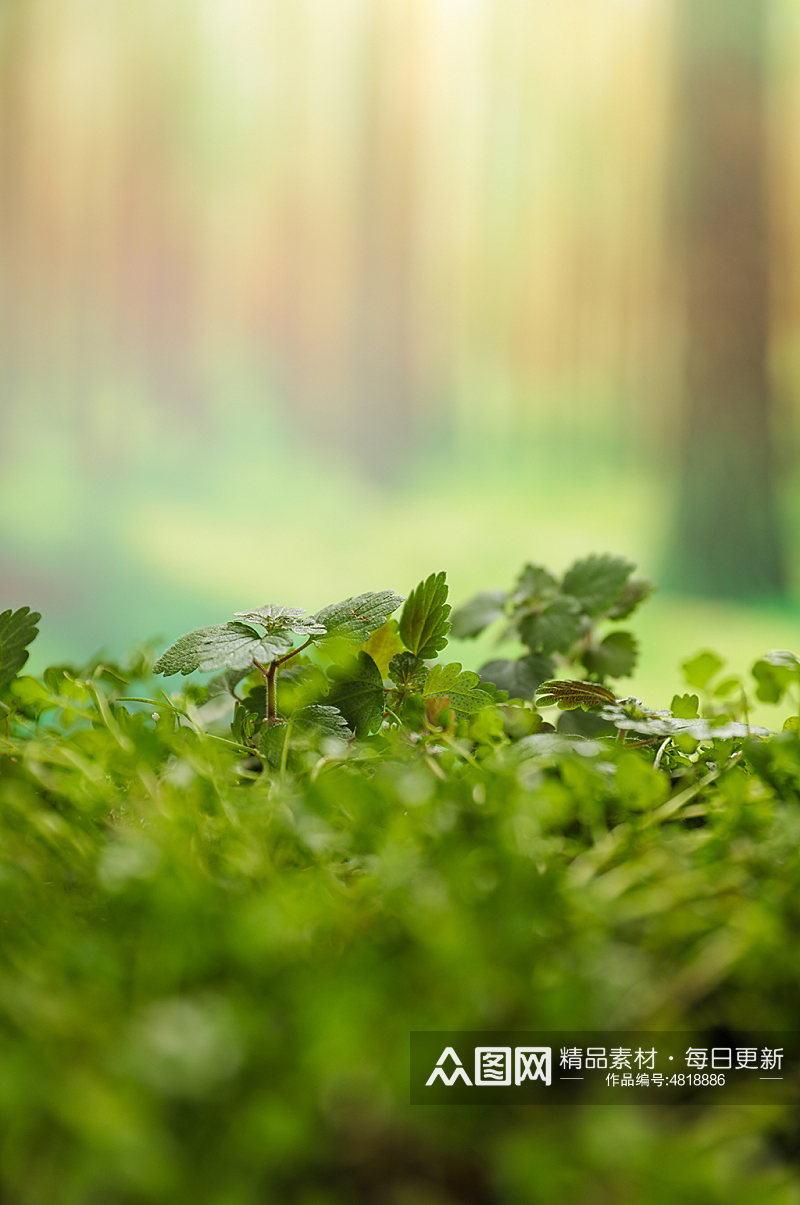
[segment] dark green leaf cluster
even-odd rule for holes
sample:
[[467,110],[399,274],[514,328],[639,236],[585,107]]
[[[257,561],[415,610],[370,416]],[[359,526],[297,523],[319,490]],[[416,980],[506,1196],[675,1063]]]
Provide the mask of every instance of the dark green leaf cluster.
[[262,754],[270,765],[293,756],[294,747],[310,729],[319,738],[351,739],[375,736],[387,721],[415,731],[460,721],[492,702],[493,690],[482,687],[478,675],[456,663],[448,665],[430,664],[447,644],[450,610],[445,572],[430,575],[410,592],[397,623],[388,618],[403,600],[389,591],[361,594],[307,616],[301,609],[272,605],[236,614],[235,619],[222,625],[198,629],[175,642],[155,663],[154,671],[167,674],[222,670],[207,686],[207,698],[230,695],[236,700],[231,733],[237,741]]
[[542,566],[527,564],[510,590],[480,593],[453,614],[453,635],[466,639],[480,635],[488,626],[504,621],[500,639],[516,638],[526,649],[519,657],[490,660],[480,669],[481,677],[517,698],[532,699],[539,685],[554,676],[558,666],[584,670],[589,679],[598,682],[632,675],[638,656],[638,642],[632,633],[624,630],[598,631],[600,625],[629,617],[654,590],[651,582],[632,576],[635,567],[625,559],[608,555],[594,555],[576,561],[560,580]]

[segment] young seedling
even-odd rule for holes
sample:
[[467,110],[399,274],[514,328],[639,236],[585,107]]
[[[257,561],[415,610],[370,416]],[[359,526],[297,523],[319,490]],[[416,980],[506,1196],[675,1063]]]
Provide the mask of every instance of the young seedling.
[[268,604],[254,610],[234,613],[236,618],[223,624],[200,628],[178,639],[155,663],[154,671],[168,676],[178,673],[187,675],[193,672],[223,670],[244,677],[255,668],[264,676],[267,692],[267,726],[278,723],[276,677],[279,669],[311,645],[320,645],[337,638],[355,645],[363,643],[373,631],[382,626],[404,599],[390,591],[363,594],[329,606],[310,616],[301,609]]
[[220,687],[233,693],[236,684],[257,670],[265,684],[237,702],[232,728],[236,739],[251,744],[269,759],[276,752],[270,731],[284,722],[278,700],[278,677],[301,653],[313,646],[317,652],[316,665],[295,663],[291,670],[293,689],[289,691],[289,711],[295,725],[338,737],[366,737],[377,733],[386,721],[417,731],[425,727],[429,716],[468,716],[493,702],[493,692],[482,686],[477,674],[457,664],[432,663],[446,644],[450,627],[445,574],[441,571],[420,582],[405,602],[399,621],[388,619],[404,599],[390,591],[362,594],[309,615],[300,609],[271,605],[238,613],[224,624],[201,628],[180,638],[155,662],[154,671],[165,675],[223,671]]

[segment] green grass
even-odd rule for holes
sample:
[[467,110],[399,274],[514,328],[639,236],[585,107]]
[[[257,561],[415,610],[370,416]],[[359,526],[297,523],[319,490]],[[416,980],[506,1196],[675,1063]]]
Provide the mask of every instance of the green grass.
[[770,739],[676,740],[655,759],[656,743],[539,741],[502,706],[488,705],[471,718],[408,730],[387,727],[361,742],[285,736],[281,757],[253,763],[229,738],[230,705],[197,686],[174,688],[153,704],[122,701],[160,690],[142,659],[125,667],[88,667],[80,680],[56,670],[20,678],[2,694],[8,721],[0,731],[0,1041],[0,1197],[17,1205],[258,1205],[272,1200],[314,1205],[609,1205],[626,1202],[799,1205],[800,1187],[796,1110],[782,1105],[534,1108],[410,1106],[407,1048],[411,1029],[581,1029],[792,1030],[797,1017],[800,848],[800,741],[792,731]]

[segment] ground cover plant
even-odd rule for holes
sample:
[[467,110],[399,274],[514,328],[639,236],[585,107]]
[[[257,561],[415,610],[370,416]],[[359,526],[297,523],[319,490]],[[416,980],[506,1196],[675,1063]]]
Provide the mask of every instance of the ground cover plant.
[[[800,1201],[798,1117],[781,1106],[693,1107],[455,1108],[408,1105],[408,1043],[412,1029],[793,1029],[798,997],[800,798],[800,664],[791,652],[768,653],[745,675],[731,674],[715,652],[687,648],[686,690],[663,708],[626,696],[623,685],[639,651],[626,623],[651,590],[622,558],[593,555],[558,575],[529,564],[508,589],[483,593],[451,614],[445,574],[433,573],[403,598],[388,590],[361,594],[313,613],[269,603],[183,636],[158,657],[147,647],[122,661],[52,666],[36,677],[23,671],[41,617],[27,608],[0,613],[0,1051],[0,1198],[21,1205],[198,1201],[234,1205],[276,1201],[370,1205],[532,1202]],[[519,651],[473,671],[446,659],[450,631],[468,639],[491,625]],[[779,733],[750,724],[752,699],[784,704],[788,719]]]

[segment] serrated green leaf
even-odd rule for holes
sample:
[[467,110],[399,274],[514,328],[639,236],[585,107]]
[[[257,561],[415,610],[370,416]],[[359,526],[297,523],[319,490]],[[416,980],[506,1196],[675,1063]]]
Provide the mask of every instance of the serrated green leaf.
[[639,578],[630,578],[625,584],[616,601],[607,612],[608,618],[614,620],[626,619],[648,598],[653,594],[656,588],[654,584],[647,579]]
[[522,571],[511,592],[511,601],[515,604],[537,603],[545,601],[555,596],[558,592],[558,581],[551,573],[541,566],[531,564],[527,564]]
[[400,619],[400,634],[408,650],[424,659],[434,657],[446,646],[450,625],[448,617],[451,609],[447,602],[448,592],[445,571],[431,575],[417,585],[406,600]]
[[244,698],[240,700],[240,705],[247,711],[258,717],[258,719],[264,721],[267,717],[268,703],[266,685],[262,683],[256,686],[252,687]]
[[454,611],[451,618],[451,633],[453,637],[464,639],[476,636],[492,623],[503,617],[507,593],[501,590],[493,590],[479,593],[461,607]]
[[467,714],[477,711],[491,702],[491,696],[481,688],[479,675],[470,670],[462,670],[461,663],[456,662],[446,665],[434,665],[429,672],[422,692],[424,699],[447,697],[454,711]]
[[234,695],[236,686],[251,673],[252,666],[234,670],[227,669],[208,681],[206,687],[209,699],[225,694]]
[[538,653],[532,653],[516,660],[499,659],[488,662],[479,671],[482,682],[490,683],[502,691],[506,691],[510,698],[525,699],[532,699],[539,686],[545,681],[551,678],[556,669],[552,659]]
[[270,633],[277,631],[287,631],[300,635],[323,635],[326,631],[325,627],[312,616],[307,616],[302,609],[267,604],[262,607],[251,611],[234,613],[237,618],[261,625]]
[[0,613],[0,686],[4,686],[12,681],[28,660],[29,654],[27,647],[35,638],[38,632],[37,626],[42,614],[31,610],[27,605],[14,611],[9,609]]
[[578,600],[586,613],[591,616],[598,615],[606,611],[620,599],[623,589],[635,566],[624,559],[607,554],[590,556],[576,561],[565,574],[561,586],[562,593]]
[[180,638],[158,659],[153,668],[155,672],[169,676],[176,673],[187,675],[197,670],[204,672],[224,669],[241,670],[252,668],[254,661],[269,662],[291,649],[295,635],[290,630],[276,631],[263,636],[248,625],[234,620],[225,624],[201,628]]
[[301,729],[310,727],[323,736],[332,736],[344,740],[352,739],[353,733],[341,711],[335,706],[323,704],[312,704],[297,711],[294,716],[294,724]]
[[379,670],[373,659],[363,650],[349,668],[331,670],[333,683],[328,699],[328,704],[338,709],[356,736],[363,737],[379,730],[384,714],[384,696],[383,681]]
[[581,615],[579,604],[573,599],[561,596],[545,604],[538,610],[523,617],[519,622],[519,634],[523,642],[533,651],[545,654],[556,652],[567,652],[576,639],[580,631]]
[[628,676],[632,673],[638,658],[638,640],[628,631],[617,631],[608,635],[598,644],[587,649],[583,656],[583,662],[587,670],[602,677],[621,677]]
[[390,591],[382,591],[362,594],[324,608],[311,618],[323,627],[327,636],[344,638],[359,643],[365,641],[373,631],[381,626],[404,600]]
[[187,675],[199,669],[199,652],[203,637],[217,628],[208,627],[196,630],[182,636],[169,647],[155,662],[153,668],[154,673],[170,676],[177,673]]
[[537,693],[537,706],[542,707],[557,705],[561,711],[578,708],[587,709],[604,706],[616,701],[614,694],[602,685],[578,680],[553,680],[542,684]]
[[399,634],[397,620],[389,619],[372,633],[366,642],[362,645],[362,650],[368,653],[376,663],[383,677],[389,676],[389,664],[394,656],[402,652],[404,646]]
[[388,676],[397,686],[406,690],[413,689],[420,689],[428,674],[428,669],[423,660],[411,652],[405,651],[394,656],[389,664]]
[[699,653],[695,656],[683,662],[682,667],[685,679],[688,685],[701,690],[705,688],[711,680],[724,667],[724,661],[713,652],[707,650]]

